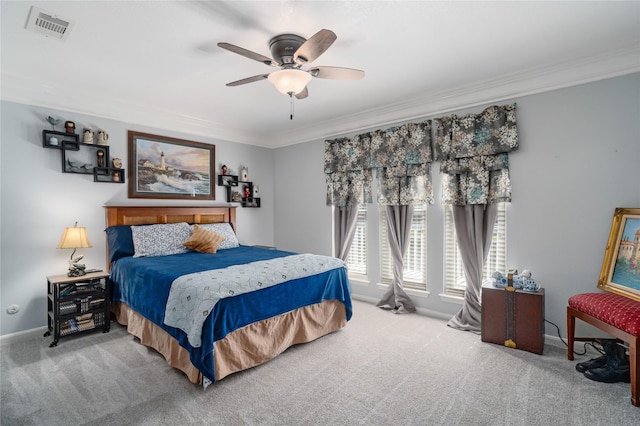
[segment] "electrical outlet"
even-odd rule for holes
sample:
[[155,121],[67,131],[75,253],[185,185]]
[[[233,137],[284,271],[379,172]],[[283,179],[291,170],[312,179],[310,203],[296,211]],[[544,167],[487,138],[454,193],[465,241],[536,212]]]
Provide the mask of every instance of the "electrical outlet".
[[10,314],[14,314],[18,313],[19,309],[20,309],[19,306],[14,304],[15,305],[10,305],[6,310],[7,313]]

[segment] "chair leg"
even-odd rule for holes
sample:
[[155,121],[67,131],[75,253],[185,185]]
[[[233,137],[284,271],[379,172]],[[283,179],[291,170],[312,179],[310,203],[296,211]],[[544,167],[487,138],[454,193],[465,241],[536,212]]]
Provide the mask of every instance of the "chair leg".
[[640,395],[637,394],[640,390],[640,377],[638,374],[638,367],[640,364],[640,351],[639,349],[640,339],[637,335],[631,339],[629,346],[630,375],[631,383],[631,404],[637,407],[640,407]]
[[574,360],[574,346],[575,318],[572,313],[572,308],[567,306],[567,337],[568,341],[567,354],[568,360]]

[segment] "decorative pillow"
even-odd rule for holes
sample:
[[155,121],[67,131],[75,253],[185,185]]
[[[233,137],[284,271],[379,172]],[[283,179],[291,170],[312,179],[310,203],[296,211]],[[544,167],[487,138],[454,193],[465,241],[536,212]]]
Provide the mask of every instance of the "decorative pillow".
[[203,253],[216,253],[219,245],[225,240],[225,237],[212,231],[209,231],[196,224],[193,227],[193,231],[190,237],[183,245],[189,249]]
[[133,244],[131,225],[121,225],[119,226],[111,226],[105,229],[109,250],[110,262],[114,262],[121,258],[133,256],[135,252]]
[[186,253],[189,250],[182,244],[191,236],[191,226],[185,222],[172,224],[161,224],[141,226],[131,226],[132,235],[135,252],[133,257],[141,257],[162,256],[182,253]]
[[218,250],[239,247],[239,243],[236,235],[231,224],[229,223],[214,223],[212,224],[203,224],[199,225],[199,226],[208,230],[216,233],[223,236],[226,239],[218,246]]

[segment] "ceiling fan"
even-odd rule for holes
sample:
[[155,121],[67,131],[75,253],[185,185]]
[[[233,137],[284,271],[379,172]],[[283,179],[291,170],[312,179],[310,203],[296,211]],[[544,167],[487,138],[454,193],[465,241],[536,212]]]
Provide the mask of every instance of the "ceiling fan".
[[301,100],[308,96],[307,84],[313,77],[317,78],[347,80],[357,80],[364,77],[364,71],[348,68],[320,66],[315,66],[306,70],[302,67],[312,62],[327,50],[337,38],[335,33],[326,29],[322,29],[308,39],[294,34],[282,34],[274,36],[269,42],[272,58],[254,52],[225,42],[216,43],[218,46],[237,54],[280,69],[270,73],[257,75],[225,84],[229,86],[237,86],[267,79],[282,93]]

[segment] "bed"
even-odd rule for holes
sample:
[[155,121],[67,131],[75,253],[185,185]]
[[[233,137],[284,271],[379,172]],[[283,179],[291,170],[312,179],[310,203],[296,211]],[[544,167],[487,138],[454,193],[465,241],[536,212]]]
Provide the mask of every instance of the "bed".
[[[332,257],[293,253],[274,249],[240,245],[235,237],[236,223],[236,206],[206,207],[160,206],[106,206],[107,260],[113,291],[111,308],[116,320],[145,345],[153,348],[164,356],[169,365],[185,373],[189,380],[204,387],[233,373],[257,366],[275,357],[291,346],[312,341],[344,327],[353,314],[346,268],[343,262]],[[190,242],[204,228],[222,240],[215,253],[205,253],[189,249],[174,253],[175,240]]]

